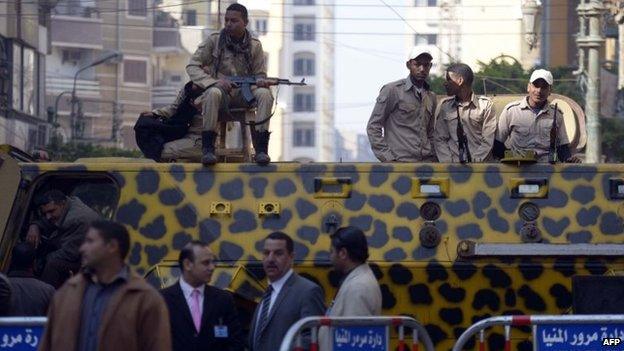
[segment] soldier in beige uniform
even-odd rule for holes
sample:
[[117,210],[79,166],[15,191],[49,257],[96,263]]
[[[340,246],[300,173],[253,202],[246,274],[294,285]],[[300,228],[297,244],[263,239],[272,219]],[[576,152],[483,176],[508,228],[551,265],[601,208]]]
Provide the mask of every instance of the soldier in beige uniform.
[[474,78],[473,72],[469,66],[460,63],[449,66],[446,73],[445,89],[450,97],[440,101],[436,115],[436,121],[434,135],[434,146],[439,161],[448,163],[460,162],[458,135],[458,114],[467,140],[468,150],[473,162],[489,162],[492,158],[492,151],[497,125],[495,110],[491,99],[484,96],[476,96],[471,88]]
[[[218,162],[214,152],[219,109],[223,109],[225,102],[230,106],[247,107],[240,91],[227,77],[236,76],[254,76],[258,78],[266,78],[266,64],[261,43],[258,39],[252,37],[250,32],[246,28],[248,21],[247,9],[242,5],[235,3],[226,8],[225,21],[225,28],[218,33],[213,33],[199,47],[190,60],[186,70],[193,83],[202,89],[206,89],[201,98],[203,122],[202,141],[202,164],[211,165]],[[257,103],[256,121],[266,120],[270,115],[273,102],[273,97],[269,89],[269,82],[263,79],[259,79],[253,93]],[[268,121],[264,123],[257,124],[252,132],[252,138],[256,152],[255,161],[260,164],[266,164],[270,162],[268,154],[268,144],[269,140]]]
[[434,124],[434,113],[436,109],[436,95],[430,91],[429,86],[426,80],[432,65],[432,57],[429,53],[412,50],[406,64],[411,74],[406,78],[384,85],[381,90],[367,126],[367,132],[372,149],[376,157],[383,162],[437,162],[432,143]]
[[[527,87],[528,96],[521,100],[510,103],[504,108],[499,117],[494,152],[497,157],[503,157],[505,149],[510,149],[514,155],[525,156],[527,151],[533,151],[538,162],[548,162],[551,137],[551,130],[555,113],[555,105],[548,101],[554,79],[550,71],[539,69],[533,72]],[[562,110],[557,110],[558,144],[556,151],[559,161],[577,163],[579,159],[571,156],[568,137],[566,131]]]

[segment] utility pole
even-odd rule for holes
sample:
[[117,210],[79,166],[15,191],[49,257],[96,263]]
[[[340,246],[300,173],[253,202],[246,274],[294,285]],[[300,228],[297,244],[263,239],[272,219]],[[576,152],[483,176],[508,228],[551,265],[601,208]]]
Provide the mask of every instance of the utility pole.
[[601,21],[605,8],[600,0],[582,0],[577,8],[580,23],[579,32],[577,39],[577,45],[579,49],[579,70],[580,74],[585,74],[587,79],[587,88],[585,98],[585,107],[587,135],[587,143],[585,155],[587,163],[600,163],[602,154],[601,145],[600,106],[600,59],[599,55],[604,39],[601,33]]

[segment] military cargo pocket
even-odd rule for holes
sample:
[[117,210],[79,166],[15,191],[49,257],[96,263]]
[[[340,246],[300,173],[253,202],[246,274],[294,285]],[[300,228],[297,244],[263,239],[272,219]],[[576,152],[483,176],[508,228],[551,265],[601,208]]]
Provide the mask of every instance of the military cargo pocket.
[[416,105],[408,103],[401,102],[398,106],[398,117],[405,120],[414,118],[416,114]]

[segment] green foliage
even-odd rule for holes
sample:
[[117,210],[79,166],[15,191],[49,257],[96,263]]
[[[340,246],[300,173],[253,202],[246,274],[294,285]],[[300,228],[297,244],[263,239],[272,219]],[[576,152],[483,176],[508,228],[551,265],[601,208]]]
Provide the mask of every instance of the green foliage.
[[99,145],[84,143],[60,143],[57,139],[53,138],[46,149],[52,161],[68,162],[72,162],[80,158],[95,157],[127,157],[138,158],[143,157],[141,152],[137,150],[127,150],[109,147],[104,147]]
[[605,118],[601,120],[602,132],[602,148],[603,154],[606,158],[606,162],[624,162],[624,144],[621,139],[624,139],[624,120],[612,118]]

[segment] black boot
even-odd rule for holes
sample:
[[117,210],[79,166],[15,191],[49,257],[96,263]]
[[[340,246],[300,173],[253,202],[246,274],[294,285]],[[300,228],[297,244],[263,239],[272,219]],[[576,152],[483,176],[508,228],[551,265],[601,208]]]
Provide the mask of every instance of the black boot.
[[202,131],[202,152],[203,154],[201,162],[205,166],[213,165],[217,163],[217,158],[215,154],[215,141],[217,133],[213,131]]
[[270,158],[268,154],[268,147],[270,132],[268,131],[254,131],[254,138],[252,138],[254,142],[255,154],[255,162],[260,165],[266,165],[270,162]]

